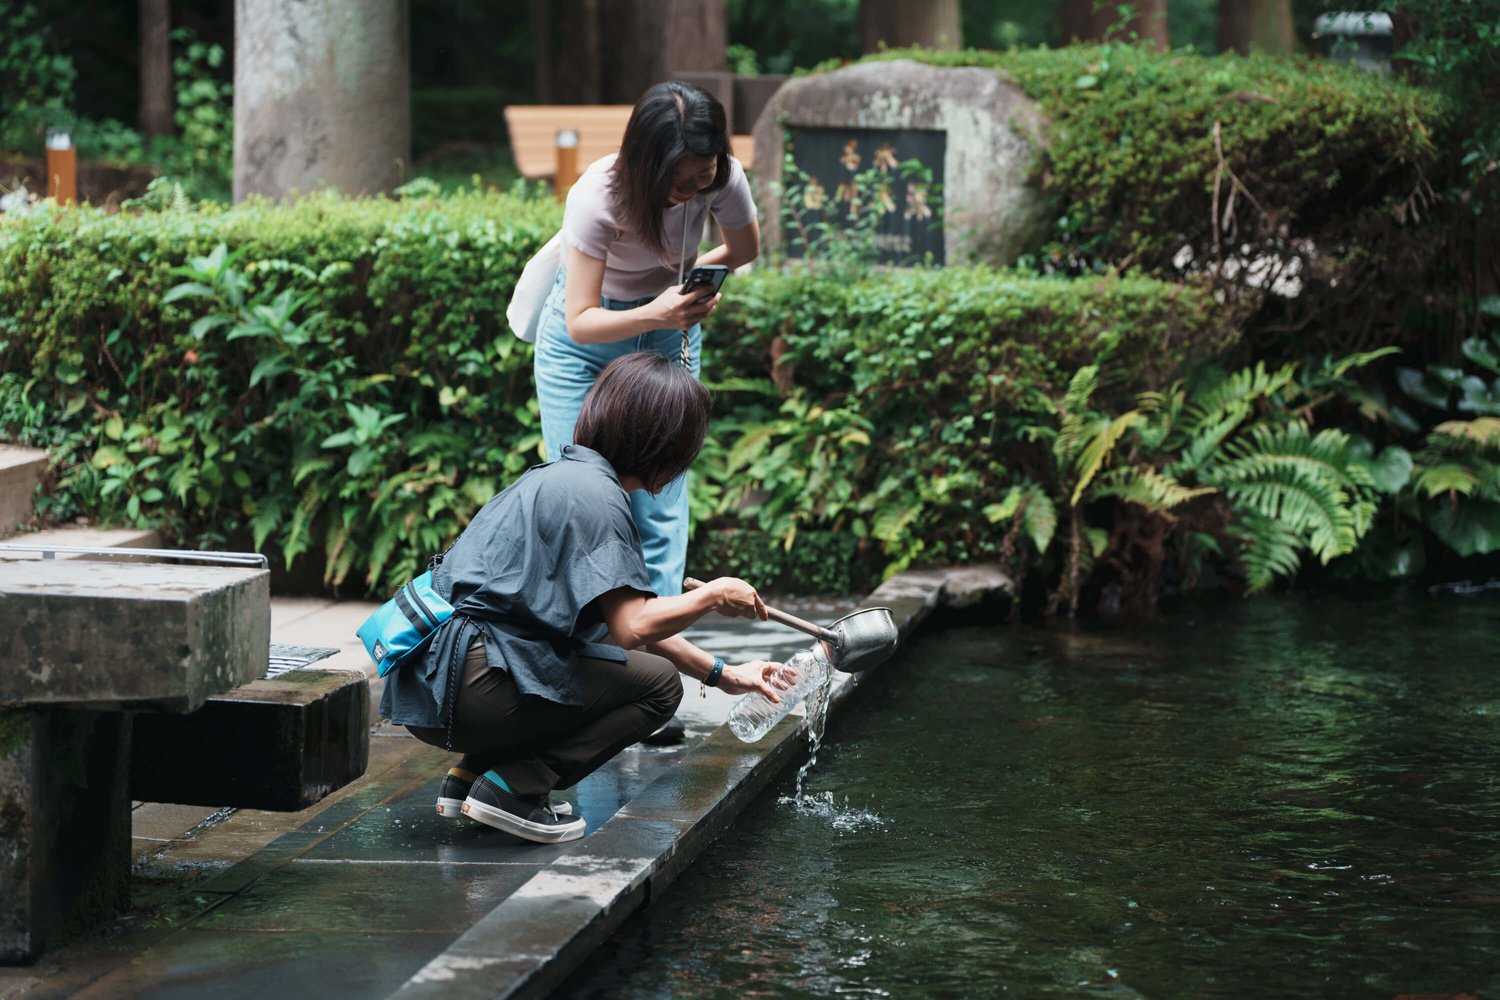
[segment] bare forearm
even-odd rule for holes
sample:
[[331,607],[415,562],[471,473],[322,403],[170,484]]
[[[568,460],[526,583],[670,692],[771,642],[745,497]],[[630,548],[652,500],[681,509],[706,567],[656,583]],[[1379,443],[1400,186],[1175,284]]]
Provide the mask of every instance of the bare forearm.
[[[621,587],[599,596],[600,608],[605,622],[614,641],[625,648],[634,649],[668,640],[709,612],[716,611],[732,616],[754,617],[765,621],[769,614],[754,587],[737,578],[721,577],[680,595],[669,597],[655,597],[635,588]],[[667,650],[680,648],[668,643]]]
[[670,639],[719,606],[719,599],[707,587],[672,597],[653,597],[633,602],[626,610],[623,621],[611,629],[615,636],[616,640],[629,648],[655,645]]
[[705,680],[712,668],[714,657],[678,634],[645,645],[646,651],[666,658],[682,673],[695,680]]
[[609,310],[599,307],[586,309],[568,321],[567,327],[570,337],[577,343],[612,343],[622,341],[659,328],[659,319],[650,313],[649,305],[627,310]]
[[743,251],[736,255],[727,244],[722,244],[706,252],[699,257],[696,263],[700,265],[724,265],[733,270],[749,262],[755,258],[756,254]]

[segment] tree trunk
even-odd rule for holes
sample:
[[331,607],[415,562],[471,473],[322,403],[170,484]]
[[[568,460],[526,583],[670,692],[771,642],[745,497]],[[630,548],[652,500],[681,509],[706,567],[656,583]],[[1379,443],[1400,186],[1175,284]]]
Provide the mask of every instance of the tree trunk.
[[546,105],[557,103],[554,88],[554,75],[552,53],[550,12],[551,4],[546,0],[529,0],[528,7],[533,58],[533,78],[535,102]]
[[533,49],[536,61],[536,101],[545,104],[602,104],[603,57],[601,0],[531,0]]
[[1218,45],[1221,51],[1234,51],[1246,56],[1254,49],[1273,54],[1290,54],[1295,46],[1291,0],[1218,0]]
[[1131,5],[1136,15],[1128,21],[1120,21],[1120,4],[1112,0],[1061,0],[1059,7],[1061,33],[1064,42],[1137,41],[1159,51],[1166,51],[1170,46],[1167,17],[1166,0],[1136,0]]
[[604,103],[634,104],[646,89],[657,83],[674,78],[680,72],[724,72],[727,68],[728,20],[726,0],[600,0],[600,37],[610,41],[604,48],[601,98]]
[[170,48],[170,0],[139,0],[139,95],[138,124],[141,132],[147,135],[170,135],[173,131],[173,112],[172,63]]
[[344,0],[311,4],[298,0],[236,0],[235,10],[234,111],[234,201],[255,193],[281,199],[327,187],[349,194],[371,194],[389,191],[410,177],[410,20],[407,0]]
[[959,0],[859,0],[859,20],[862,53],[874,53],[882,47],[893,48],[915,46],[954,50],[962,47]]

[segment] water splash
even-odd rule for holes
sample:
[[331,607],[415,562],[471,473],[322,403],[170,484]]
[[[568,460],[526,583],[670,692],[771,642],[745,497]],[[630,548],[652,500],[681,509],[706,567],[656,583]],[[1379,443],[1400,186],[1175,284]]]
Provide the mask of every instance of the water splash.
[[843,834],[868,829],[880,829],[888,825],[888,821],[877,813],[849,805],[847,796],[842,803],[835,803],[832,791],[825,791],[820,794],[815,793],[798,800],[790,796],[782,796],[777,804],[791,805],[797,813],[826,821],[835,830]]
[[835,672],[829,669],[823,681],[806,699],[806,731],[809,743],[809,756],[800,768],[796,777],[794,795],[780,797],[777,804],[791,804],[799,814],[825,820],[838,832],[852,832],[863,829],[884,827],[886,821],[876,813],[850,806],[846,797],[842,804],[834,803],[832,792],[828,791],[818,794],[805,792],[805,779],[816,763],[827,721]]
[[794,801],[800,806],[804,801],[804,782],[806,776],[816,762],[818,753],[826,725],[834,673],[833,669],[828,669],[821,684],[808,695],[806,703],[807,719],[806,727],[809,743],[809,757],[800,768],[796,779]]

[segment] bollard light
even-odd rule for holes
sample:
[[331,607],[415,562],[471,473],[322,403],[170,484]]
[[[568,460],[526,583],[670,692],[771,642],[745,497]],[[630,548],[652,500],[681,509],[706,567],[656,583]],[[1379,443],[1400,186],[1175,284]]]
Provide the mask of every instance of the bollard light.
[[554,190],[557,198],[562,201],[578,176],[578,157],[579,135],[577,129],[558,129],[555,134],[556,156],[554,176]]
[[45,138],[48,177],[47,186],[47,195],[60,203],[69,203],[77,201],[77,162],[71,129],[64,127],[48,127]]

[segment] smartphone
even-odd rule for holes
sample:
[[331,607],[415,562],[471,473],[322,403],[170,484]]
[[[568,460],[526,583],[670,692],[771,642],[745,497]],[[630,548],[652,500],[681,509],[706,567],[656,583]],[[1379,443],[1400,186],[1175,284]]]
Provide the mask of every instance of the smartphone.
[[718,293],[729,271],[726,265],[704,265],[694,267],[689,273],[681,289],[681,293],[685,295],[698,291],[705,292],[699,298],[706,298]]

